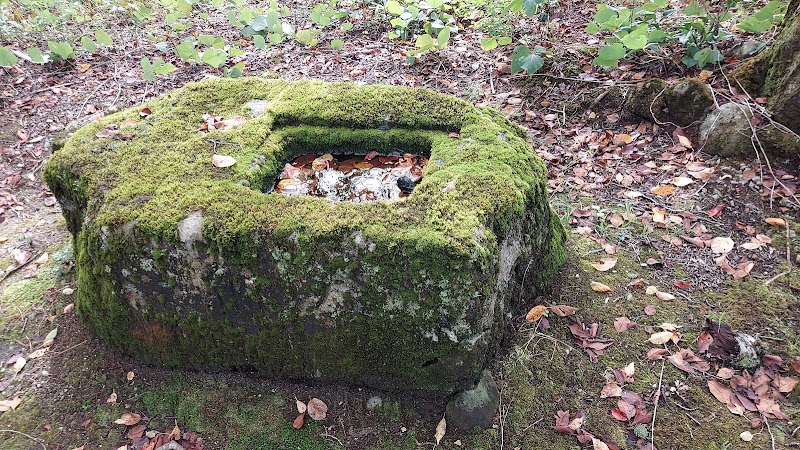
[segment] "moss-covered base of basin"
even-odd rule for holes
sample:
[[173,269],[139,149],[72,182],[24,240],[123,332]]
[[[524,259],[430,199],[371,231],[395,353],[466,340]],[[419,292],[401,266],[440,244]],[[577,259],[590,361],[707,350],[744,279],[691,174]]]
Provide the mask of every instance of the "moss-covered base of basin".
[[[492,110],[479,109],[463,101],[422,89],[252,79],[212,80],[190,85],[141,106],[105,118],[76,132],[54,155],[45,168],[45,178],[59,200],[75,242],[78,271],[78,311],[101,337],[117,348],[144,361],[176,367],[254,369],[271,376],[360,384],[381,388],[447,393],[470,386],[479,376],[488,356],[498,343],[505,317],[517,301],[546,286],[565,258],[562,227],[549,208],[545,188],[545,167],[526,143],[523,132]],[[423,179],[410,196],[395,202],[350,203],[263,193],[287,161],[302,153],[354,148],[382,152],[398,149],[430,155]],[[244,123],[223,130],[199,131],[207,114]],[[211,164],[213,153],[235,157],[235,165],[222,169]]]

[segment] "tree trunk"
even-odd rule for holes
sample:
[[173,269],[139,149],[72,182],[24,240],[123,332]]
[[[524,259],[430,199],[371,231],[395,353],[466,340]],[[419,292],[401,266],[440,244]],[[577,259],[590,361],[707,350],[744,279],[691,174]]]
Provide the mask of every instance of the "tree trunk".
[[790,0],[782,28],[775,42],[767,50],[745,63],[732,74],[750,93],[769,97],[769,109],[773,115],[773,119],[791,129],[796,133],[800,133],[800,7],[800,0]]

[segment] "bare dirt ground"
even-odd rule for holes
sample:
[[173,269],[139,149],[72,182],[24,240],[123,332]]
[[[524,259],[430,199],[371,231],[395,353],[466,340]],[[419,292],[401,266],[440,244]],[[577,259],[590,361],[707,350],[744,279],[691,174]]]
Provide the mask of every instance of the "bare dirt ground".
[[[576,3],[555,12],[548,23],[522,22],[544,42],[559,42],[544,74],[528,77],[510,74],[508,52],[482,52],[478,32],[461,32],[448,48],[407,66],[404,45],[377,40],[378,31],[365,26],[349,35],[342,50],[307,48],[295,42],[246,52],[247,75],[422,86],[497,108],[529,131],[530,141],[548,165],[552,204],[570,231],[570,258],[551,294],[528,302],[549,307],[545,318],[528,322],[520,310],[504,353],[491,364],[504,398],[492,429],[470,435],[448,432],[440,446],[445,448],[524,449],[600,448],[591,435],[611,448],[670,449],[792,448],[800,446],[797,424],[800,407],[794,387],[800,368],[800,259],[800,212],[795,191],[800,181],[798,161],[787,158],[721,160],[696,149],[695,130],[644,121],[621,111],[621,100],[626,90],[650,76],[682,77],[675,64],[666,59],[626,62],[621,69],[604,72],[586,66],[592,59],[579,51],[586,39],[580,30],[593,12],[593,3]],[[100,116],[132,106],[184,84],[220,73],[181,62],[177,71],[148,83],[138,76],[144,38],[133,29],[119,35],[125,44],[67,63],[41,65],[21,64],[0,74],[0,269],[8,268],[0,284],[0,401],[0,440],[2,449],[138,448],[143,430],[112,423],[125,412],[139,413],[147,430],[170,433],[175,426],[202,437],[205,449],[434,448],[434,430],[444,410],[444,401],[357,389],[266,380],[247,373],[189,373],[144,366],[105,346],[72,312],[75,282],[70,240],[58,206],[41,177],[54,138]],[[761,369],[745,369],[702,351],[707,317],[757,337]],[[294,430],[295,399],[321,398],[330,406],[328,419]],[[735,97],[718,72],[708,81],[723,94]],[[33,355],[54,328],[59,332],[44,355]],[[367,398],[381,396],[382,407],[366,409]],[[653,336],[664,332],[678,341],[662,342]],[[575,313],[552,305],[575,307]]]

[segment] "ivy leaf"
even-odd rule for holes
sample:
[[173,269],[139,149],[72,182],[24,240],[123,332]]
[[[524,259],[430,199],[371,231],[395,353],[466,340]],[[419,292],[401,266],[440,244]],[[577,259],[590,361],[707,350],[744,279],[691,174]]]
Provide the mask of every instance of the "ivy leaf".
[[140,60],[140,64],[142,68],[142,79],[148,81],[152,81],[154,78],[154,73],[152,64],[148,57],[144,57]]
[[622,44],[629,49],[634,50],[640,50],[644,48],[648,43],[648,37],[645,31],[641,30],[637,30],[628,34],[621,39]]
[[14,55],[11,51],[4,47],[0,47],[0,67],[10,67],[17,63],[18,59],[16,55]]
[[90,53],[94,53],[97,49],[97,47],[93,40],[86,35],[85,35],[80,38],[81,45],[86,51]]
[[449,27],[445,27],[438,33],[437,37],[436,44],[438,48],[444,48],[449,41],[451,35],[451,31]]
[[485,38],[481,39],[480,43],[481,47],[484,51],[490,51],[498,47],[498,43],[496,38],[492,37],[488,37],[490,38]]
[[74,59],[74,50],[70,44],[66,42],[47,41],[47,45],[51,52],[57,56],[59,60],[63,60]]
[[394,0],[390,0],[386,5],[386,11],[394,15],[400,15],[402,14],[404,10],[403,8],[398,1]]
[[254,45],[259,49],[265,49],[266,47],[266,43],[264,37],[264,36],[257,34],[253,36]]
[[598,57],[592,62],[596,65],[610,67],[616,67],[620,59],[624,57],[626,53],[625,48],[622,43],[614,43],[616,44],[609,45],[600,49]]
[[428,49],[433,47],[434,43],[433,38],[428,34],[424,34],[417,37],[415,44],[416,47],[420,49]]
[[102,29],[95,30],[95,38],[100,45],[109,46],[113,45],[113,40],[107,32]]
[[194,60],[198,59],[198,53],[193,42],[188,41],[184,41],[176,46],[175,48],[178,55],[181,59],[188,62]]
[[28,47],[26,51],[31,61],[38,64],[42,64],[49,61],[49,56],[42,54],[41,50],[37,47]]
[[721,54],[718,50],[710,48],[705,48],[700,50],[693,55],[694,60],[696,61],[699,68],[702,68],[709,63],[715,63],[723,60],[723,58]]
[[221,49],[213,48],[209,48],[204,51],[200,59],[200,61],[214,68],[218,68],[224,64],[227,58],[227,52]]
[[535,53],[525,46],[517,46],[512,54],[512,62],[511,67],[512,73],[517,73],[524,70],[529,74],[535,73],[544,66],[544,61],[542,57]]

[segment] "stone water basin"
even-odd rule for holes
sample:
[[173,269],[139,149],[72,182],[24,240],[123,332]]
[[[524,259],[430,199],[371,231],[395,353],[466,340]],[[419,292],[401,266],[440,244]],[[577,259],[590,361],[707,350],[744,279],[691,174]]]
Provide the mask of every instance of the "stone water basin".
[[[526,142],[524,132],[493,110],[477,108],[465,101],[418,88],[245,78],[204,80],[86,126],[59,145],[45,168],[45,179],[59,201],[74,239],[78,275],[77,310],[97,335],[116,348],[144,362],[179,368],[255,370],[271,377],[329,382],[444,395],[473,386],[494,350],[515,307],[545,287],[564,260],[563,229],[547,203],[544,165]],[[338,149],[385,154],[409,152],[429,159],[412,193],[392,201],[350,202],[310,196],[288,196],[270,191],[286,164],[302,154],[334,152]]]

